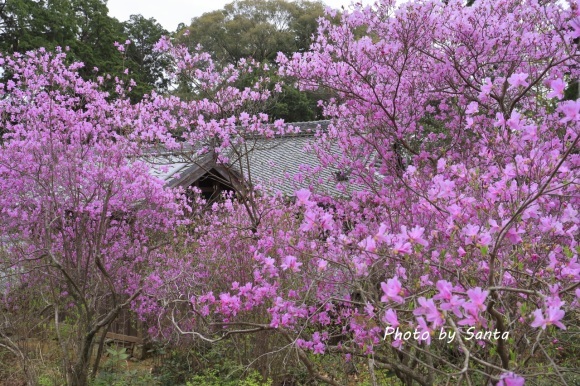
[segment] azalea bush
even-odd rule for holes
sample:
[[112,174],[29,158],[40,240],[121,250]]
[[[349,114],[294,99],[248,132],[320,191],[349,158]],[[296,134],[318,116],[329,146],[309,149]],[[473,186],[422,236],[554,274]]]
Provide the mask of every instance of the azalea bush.
[[[577,351],[579,288],[578,233],[579,101],[563,99],[565,90],[578,77],[578,6],[553,2],[479,1],[469,8],[458,2],[421,1],[399,6],[385,0],[372,7],[357,6],[342,15],[339,26],[323,19],[311,51],[278,58],[283,75],[293,77],[302,89],[329,89],[336,97],[323,104],[325,115],[334,121],[326,131],[320,131],[311,148],[318,153],[322,167],[341,172],[349,181],[333,181],[341,194],[329,194],[313,175],[310,189],[298,189],[292,203],[279,196],[254,195],[250,201],[217,203],[198,229],[201,235],[196,254],[199,279],[178,297],[192,309],[174,313],[173,323],[181,333],[211,342],[235,334],[270,330],[284,338],[285,346],[318,380],[331,384],[340,383],[314,361],[314,355],[337,355],[347,362],[361,357],[373,383],[378,372],[388,371],[405,384],[454,383],[516,385],[529,380],[572,383]],[[224,138],[225,119],[215,121],[213,134]],[[245,215],[250,204],[254,217]]]
[[[135,323],[148,317],[154,320],[168,309],[165,293],[170,285],[186,287],[197,281],[199,267],[192,268],[189,245],[198,236],[192,224],[202,212],[191,213],[191,204],[201,210],[205,204],[199,200],[188,200],[182,190],[168,188],[162,180],[154,176],[151,158],[159,151],[181,151],[193,161],[208,154],[221,164],[229,163],[230,138],[236,138],[236,118],[216,124],[215,118],[238,114],[244,130],[250,133],[269,118],[264,114],[249,116],[253,106],[267,100],[270,94],[259,87],[240,91],[232,85],[239,76],[252,71],[253,62],[218,73],[209,56],[201,51],[193,55],[163,39],[158,45],[161,54],[167,54],[184,80],[198,83],[197,91],[212,98],[190,101],[153,93],[134,105],[127,95],[136,84],[129,78],[121,79],[100,74],[95,67],[95,80],[85,81],[78,74],[84,63],[67,63],[66,52],[41,50],[24,54],[0,55],[5,82],[0,84],[0,191],[0,300],[0,346],[17,357],[30,385],[38,382],[35,354],[18,343],[19,339],[56,338],[59,346],[58,369],[67,385],[85,385],[98,371],[107,331],[121,312],[134,311]],[[114,94],[104,91],[105,85],[112,82],[116,85]],[[257,211],[248,203],[246,215],[252,217]],[[240,185],[240,195],[254,193]],[[128,41],[117,46],[122,56]],[[185,154],[184,143],[191,143],[190,154]],[[93,344],[100,347],[93,354]]]
[[[65,64],[65,53],[51,53],[41,50],[24,55],[0,56],[0,63],[8,80],[0,85],[0,114],[3,135],[0,139],[0,292],[0,347],[13,353],[20,361],[30,384],[37,384],[34,350],[25,349],[33,346],[19,343],[19,339],[56,339],[58,349],[59,369],[67,385],[85,385],[90,370],[98,368],[99,356],[93,357],[93,344],[103,339],[110,325],[123,309],[140,306],[143,289],[159,286],[158,268],[170,276],[171,244],[167,242],[184,222],[183,215],[186,208],[177,192],[165,188],[162,181],[151,177],[149,165],[141,160],[142,150],[138,138],[145,138],[154,118],[160,121],[163,117],[153,113],[146,115],[143,105],[131,105],[125,97],[113,99],[100,88],[106,79],[99,77],[93,82],[84,81],[78,74],[82,63]],[[129,85],[117,79],[117,91],[121,96]]]

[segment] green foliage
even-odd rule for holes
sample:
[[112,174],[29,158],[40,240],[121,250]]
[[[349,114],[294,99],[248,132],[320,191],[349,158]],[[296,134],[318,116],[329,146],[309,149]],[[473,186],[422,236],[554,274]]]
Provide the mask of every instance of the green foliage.
[[[222,10],[214,11],[193,19],[189,27],[183,26],[176,34],[177,41],[186,45],[192,51],[200,44],[220,65],[237,64],[242,58],[252,58],[260,62],[274,63],[279,51],[290,57],[294,52],[302,52],[308,49],[317,30],[317,18],[324,16],[324,4],[320,2],[302,1],[292,2],[284,0],[239,0],[226,5]],[[274,119],[283,119],[288,122],[310,121],[321,118],[321,112],[316,103],[322,95],[309,92],[302,92],[289,84],[293,83],[287,79],[282,92],[265,111]],[[249,87],[256,83],[260,76],[268,76],[274,82],[279,80],[276,67],[272,66],[271,70],[266,74],[254,73],[252,79],[244,79],[238,82],[238,87]],[[177,92],[183,97],[192,97],[185,88],[181,87]]]
[[96,378],[90,382],[90,386],[148,386],[159,385],[156,380],[151,374],[137,371],[136,369],[131,371],[126,371],[122,373],[100,372]]
[[7,52],[24,52],[42,47],[51,50],[58,46],[70,48],[70,57],[75,60],[79,60],[85,63],[85,67],[81,72],[84,77],[92,76],[94,66],[103,71],[113,73],[120,73],[122,60],[113,44],[123,37],[122,25],[115,19],[108,16],[108,9],[104,0],[15,0],[6,2],[0,13],[0,20],[5,26],[0,32],[0,50]]
[[274,117],[283,119],[287,122],[311,121],[314,120],[321,119],[321,112],[317,105],[316,94],[308,92],[302,92],[293,87],[285,84],[282,88],[282,93],[279,98],[270,110],[270,114]]
[[135,81],[137,85],[133,90],[131,96],[133,100],[138,99],[139,96],[149,93],[154,89],[161,91],[166,91],[168,86],[168,80],[164,75],[164,69],[167,63],[163,61],[161,55],[153,50],[154,46],[163,35],[168,35],[168,32],[153,18],[147,19],[141,15],[131,15],[129,20],[123,23],[124,33],[131,43],[126,50],[127,65],[131,72],[131,76]]
[[244,359],[232,354],[236,352],[235,348],[230,345],[234,342],[228,341],[212,347],[198,346],[189,350],[181,351],[173,351],[169,357],[163,360],[162,366],[154,368],[153,373],[157,384],[161,386],[172,386],[176,385],[199,386],[203,385],[214,386],[270,386],[274,382],[270,379],[264,380],[260,372],[241,363]]
[[48,376],[43,374],[38,379],[38,385],[41,386],[51,386],[55,385],[51,377]]
[[319,93],[307,92],[300,91],[289,83],[289,79],[282,79],[277,73],[277,68],[273,66],[267,71],[257,69],[237,81],[236,86],[241,89],[247,87],[251,88],[255,84],[265,78],[269,78],[271,80],[267,87],[272,90],[276,82],[282,82],[282,92],[274,97],[263,107],[263,111],[275,119],[283,119],[287,122],[301,122],[322,119],[322,114],[321,110],[317,105],[317,101],[325,97]]
[[240,0],[227,4],[222,10],[214,11],[193,19],[191,25],[187,28],[189,35],[184,34],[185,30],[178,31],[178,39],[193,49],[200,44],[218,60],[223,63],[237,63],[240,59],[250,57],[261,62],[274,60],[278,52],[289,54],[295,52],[307,50],[311,42],[311,37],[316,31],[318,18],[324,15],[324,6],[322,2],[313,2],[309,1],[291,2],[284,0]]
[[579,94],[579,85],[578,81],[572,81],[565,90],[564,94],[565,100],[574,100],[578,98]]
[[127,349],[124,347],[120,347],[108,347],[106,348],[108,359],[104,366],[105,369],[110,370],[117,370],[121,364],[121,363],[126,361],[130,356],[127,352]]
[[[17,52],[21,53],[43,47],[51,51],[57,47],[68,48],[68,60],[81,61],[86,65],[79,73],[86,79],[93,78],[95,74],[94,67],[99,68],[99,74],[108,74],[122,78],[125,67],[130,70],[130,75],[137,83],[130,96],[133,101],[140,99],[142,95],[156,89],[163,91],[167,89],[167,81],[163,75],[164,64],[153,50],[154,45],[167,31],[153,18],[147,19],[140,15],[132,15],[129,20],[123,23],[108,15],[108,9],[105,0],[13,0],[0,3],[0,51],[11,53]],[[118,51],[114,42],[124,43],[128,38],[133,43],[128,46],[125,59]]]
[[273,381],[269,379],[263,382],[261,375],[255,370],[250,372],[247,376],[242,379],[224,377],[219,374],[218,370],[214,369],[206,369],[200,374],[194,376],[190,381],[186,383],[186,386],[271,386]]
[[125,347],[117,347],[107,347],[106,350],[108,358],[103,366],[103,370],[99,371],[96,377],[91,381],[90,386],[135,386],[158,385],[159,383],[150,372],[146,372],[138,370],[129,370],[128,365],[125,370],[121,370],[122,363],[127,361],[130,357]]
[[161,386],[167,386],[184,384],[190,377],[192,373],[198,369],[196,361],[192,357],[190,352],[182,352],[174,351],[168,358],[164,359],[162,365],[154,369],[155,378]]

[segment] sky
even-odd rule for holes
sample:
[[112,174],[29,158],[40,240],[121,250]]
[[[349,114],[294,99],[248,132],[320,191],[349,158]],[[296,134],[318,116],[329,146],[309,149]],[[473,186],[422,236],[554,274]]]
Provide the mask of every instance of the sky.
[[[234,0],[130,0],[108,0],[109,15],[116,18],[121,21],[127,21],[130,15],[135,14],[140,14],[147,18],[155,18],[164,28],[170,32],[175,31],[179,23],[183,23],[188,24],[192,18],[214,10],[222,9],[224,5]],[[349,0],[322,0],[329,6],[333,8],[340,8],[342,5],[347,6],[352,2]],[[363,0],[363,4],[372,4],[371,0]]]

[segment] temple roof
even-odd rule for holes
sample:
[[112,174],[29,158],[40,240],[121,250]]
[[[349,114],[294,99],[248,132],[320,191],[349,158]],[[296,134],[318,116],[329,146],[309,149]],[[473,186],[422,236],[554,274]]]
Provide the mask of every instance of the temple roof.
[[[313,122],[292,123],[293,127],[300,129],[292,133],[267,138],[259,136],[244,139],[243,144],[232,149],[228,155],[228,163],[217,163],[215,154],[211,152],[200,152],[201,146],[196,149],[190,145],[178,151],[158,151],[146,159],[153,165],[152,174],[164,180],[169,187],[188,187],[210,171],[229,181],[234,186],[242,180],[255,186],[259,185],[272,193],[280,192],[291,197],[297,189],[308,187],[334,195],[340,194],[336,188],[337,176],[336,172],[325,168],[320,168],[321,164],[319,158],[309,146],[316,139],[314,135],[317,130],[325,130],[331,121],[317,121]],[[316,181],[306,179],[308,169],[319,170]]]

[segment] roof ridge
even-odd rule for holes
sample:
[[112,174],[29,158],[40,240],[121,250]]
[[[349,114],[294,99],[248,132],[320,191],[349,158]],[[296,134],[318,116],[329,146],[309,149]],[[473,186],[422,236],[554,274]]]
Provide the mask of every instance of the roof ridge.
[[[287,127],[290,126],[301,129],[297,132],[286,132],[282,134],[275,134],[271,137],[276,138],[282,138],[289,137],[287,138],[298,137],[310,137],[314,136],[319,128],[326,132],[328,126],[331,122],[331,120],[318,120],[316,121],[286,122],[283,124]],[[271,138],[262,134],[254,134],[256,135],[249,134],[243,138],[249,138],[253,139],[258,138]],[[270,123],[265,126],[268,127],[275,127],[275,123]]]
[[[327,131],[328,126],[331,122],[331,120],[319,120],[315,121],[311,121],[284,123],[285,127],[291,126],[300,129],[296,132],[292,131],[281,134],[274,133],[274,134],[270,136],[262,134],[252,133],[248,133],[242,136],[246,139],[254,140],[259,139],[267,139],[300,138],[313,137],[320,128],[323,131]],[[169,149],[162,144],[158,144],[146,150],[144,156],[170,156],[185,153],[189,153],[197,148],[186,142],[182,142],[180,147],[173,149]],[[268,123],[265,127],[275,127],[275,123]],[[242,126],[236,126],[236,128],[242,128]]]

